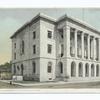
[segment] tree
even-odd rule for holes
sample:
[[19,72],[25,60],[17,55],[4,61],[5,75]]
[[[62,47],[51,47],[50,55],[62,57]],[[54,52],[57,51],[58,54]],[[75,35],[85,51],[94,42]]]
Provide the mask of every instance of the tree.
[[5,68],[3,67],[7,68],[10,68],[11,67],[11,63],[5,62],[7,63],[5,63],[1,65],[0,64],[0,68],[2,67]]

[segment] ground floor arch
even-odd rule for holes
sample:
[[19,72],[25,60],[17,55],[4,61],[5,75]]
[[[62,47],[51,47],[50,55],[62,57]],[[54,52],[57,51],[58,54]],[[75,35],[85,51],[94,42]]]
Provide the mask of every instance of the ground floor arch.
[[98,67],[100,67],[98,63],[96,66],[96,76],[98,77],[100,74],[100,68]]
[[60,60],[60,62],[58,62],[56,70],[57,70],[56,76],[58,77],[62,76],[63,72],[63,64]]
[[94,64],[91,64],[91,77],[94,77],[95,73],[95,71]]
[[23,76],[24,69],[24,65],[22,63],[21,65],[21,75]]
[[79,77],[82,77],[83,75],[83,66],[82,62],[80,62],[78,68],[78,73]]
[[85,77],[89,77],[89,64],[87,62],[85,65]]
[[71,64],[71,77],[75,77],[76,75],[76,63],[73,61]]

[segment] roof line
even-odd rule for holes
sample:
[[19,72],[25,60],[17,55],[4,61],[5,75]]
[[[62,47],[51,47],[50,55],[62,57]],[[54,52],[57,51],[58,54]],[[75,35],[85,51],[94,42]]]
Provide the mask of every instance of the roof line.
[[83,21],[79,19],[75,18],[72,17],[67,15],[68,14],[66,14],[62,16],[56,21],[58,22],[66,18],[66,19],[70,19],[71,20],[84,26],[91,29],[92,30],[100,34],[100,31],[98,30],[94,27],[84,21]]
[[90,29],[95,32],[100,34],[100,30],[99,32],[97,29],[85,22],[84,22],[81,20],[71,17],[67,15],[66,14],[62,16],[57,20],[53,18],[42,13],[38,13],[37,15],[28,22],[26,23],[21,27],[10,37],[11,39],[15,36],[16,36],[18,32],[19,32],[27,26],[31,24],[33,22],[35,22],[33,21],[40,17],[41,18],[43,18],[55,23],[57,23],[64,19],[68,19],[73,21],[86,27],[89,29]]
[[19,32],[24,28],[32,23],[35,19],[40,18],[38,17],[44,18],[55,23],[56,21],[57,20],[53,18],[46,15],[42,13],[40,13],[38,14],[28,22],[27,22],[18,29],[10,38],[13,38],[16,34],[17,36],[18,31]]

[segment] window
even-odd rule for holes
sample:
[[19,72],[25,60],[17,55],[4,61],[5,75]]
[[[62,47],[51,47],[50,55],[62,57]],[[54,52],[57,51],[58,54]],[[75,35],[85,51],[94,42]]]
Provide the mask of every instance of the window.
[[52,69],[52,63],[50,61],[48,64],[48,73],[51,73]]
[[34,31],[33,34],[33,39],[37,38],[36,37],[36,31]]
[[24,50],[25,46],[24,48],[25,45],[23,39],[22,41],[22,54],[24,54]]
[[48,38],[52,38],[52,31],[48,31]]
[[36,45],[33,45],[33,54],[36,54]]
[[33,73],[36,73],[36,64],[33,60],[32,66],[33,64]]
[[51,54],[52,50],[52,45],[48,44],[48,53]]
[[64,46],[65,45],[61,44],[61,57],[63,57],[64,53]]
[[13,72],[14,70],[13,74],[16,74],[16,67],[15,64],[13,70],[14,68]]
[[63,63],[61,61],[59,64],[60,70],[61,75],[63,72]]
[[14,43],[14,48],[16,48],[16,43]]
[[63,32],[64,34],[63,29],[58,29],[59,35],[61,40],[62,38],[63,40],[64,36]]
[[17,68],[18,72],[20,69],[18,65]]
[[14,53],[14,59],[16,59],[16,53]]
[[22,63],[21,65],[21,75],[23,75],[24,71],[24,67]]

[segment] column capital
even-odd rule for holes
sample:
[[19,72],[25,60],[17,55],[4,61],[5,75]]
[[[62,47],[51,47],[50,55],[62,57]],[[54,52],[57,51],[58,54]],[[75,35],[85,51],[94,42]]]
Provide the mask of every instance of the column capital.
[[70,29],[71,27],[67,25],[64,27],[62,28],[66,29]]

